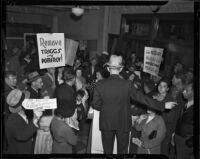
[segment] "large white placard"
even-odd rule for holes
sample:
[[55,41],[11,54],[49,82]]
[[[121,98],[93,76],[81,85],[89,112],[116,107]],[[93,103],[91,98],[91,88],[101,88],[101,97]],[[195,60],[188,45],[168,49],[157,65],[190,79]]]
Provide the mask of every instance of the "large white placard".
[[162,48],[146,47],[145,46],[144,57],[144,63],[143,72],[146,72],[152,75],[153,75],[157,76],[159,72],[160,64],[162,60],[163,49]]
[[52,67],[56,67],[65,66],[65,44],[64,33],[39,33],[41,34],[37,34],[37,39],[39,58],[39,63],[40,69],[48,68]]
[[[104,153],[102,144],[101,131],[99,129],[99,111],[94,110],[94,115],[92,127],[92,138],[91,149],[91,153],[99,154],[103,154]],[[117,142],[115,137],[114,147],[113,154],[117,154]]]
[[43,110],[48,109],[56,109],[57,107],[57,99],[55,98],[53,99],[25,99],[22,104],[22,106],[26,109],[32,109],[30,110],[39,109]]
[[73,66],[75,57],[76,57],[76,53],[78,48],[79,43],[78,42],[71,39],[67,39],[66,37],[65,44],[65,55],[66,53],[65,60],[65,64],[72,66]]

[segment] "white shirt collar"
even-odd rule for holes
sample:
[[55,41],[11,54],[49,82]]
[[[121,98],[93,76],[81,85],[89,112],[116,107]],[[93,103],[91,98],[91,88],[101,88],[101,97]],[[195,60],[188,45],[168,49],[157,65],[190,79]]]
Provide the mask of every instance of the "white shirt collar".
[[17,113],[24,119],[27,124],[28,124],[28,121],[26,115],[20,112]]
[[148,115],[148,120],[147,118],[146,124],[150,122],[155,116]]

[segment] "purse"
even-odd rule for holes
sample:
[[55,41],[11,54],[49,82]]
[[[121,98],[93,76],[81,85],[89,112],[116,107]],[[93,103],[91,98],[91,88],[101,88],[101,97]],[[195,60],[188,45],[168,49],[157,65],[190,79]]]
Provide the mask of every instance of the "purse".
[[154,139],[156,137],[157,133],[157,131],[155,130],[153,130],[148,137],[150,141],[151,140]]

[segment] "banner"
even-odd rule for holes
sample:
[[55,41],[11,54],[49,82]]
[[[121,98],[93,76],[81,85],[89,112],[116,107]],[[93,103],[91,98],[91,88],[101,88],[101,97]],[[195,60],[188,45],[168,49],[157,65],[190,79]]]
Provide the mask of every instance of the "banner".
[[40,69],[48,68],[52,67],[56,67],[65,66],[65,56],[64,37],[64,33],[40,33],[42,34],[37,34],[37,39],[39,58],[39,63]]
[[161,48],[145,47],[144,56],[144,63],[143,72],[146,72],[152,75],[157,76],[159,72],[160,64],[162,60],[163,49]]
[[23,100],[22,106],[26,109],[32,109],[30,110],[39,109],[43,110],[48,109],[56,109],[57,107],[57,99],[55,98],[53,99],[24,99],[24,102]]
[[[94,110],[94,115],[92,127],[92,138],[91,149],[91,153],[103,154],[104,153],[102,144],[101,131],[99,129],[99,111]],[[115,137],[114,147],[113,154],[117,154],[117,142]]]
[[73,40],[69,39],[66,38],[65,41],[66,39],[65,44],[65,64],[72,66],[73,66],[75,57],[76,57],[76,53],[78,48],[79,43]]

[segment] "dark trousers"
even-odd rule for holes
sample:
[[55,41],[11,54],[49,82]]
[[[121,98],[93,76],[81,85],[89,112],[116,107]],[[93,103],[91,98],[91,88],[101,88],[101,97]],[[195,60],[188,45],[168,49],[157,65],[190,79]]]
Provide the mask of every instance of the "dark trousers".
[[117,153],[120,154],[127,154],[128,152],[129,135],[129,132],[113,131],[101,131],[102,141],[104,152],[106,154],[113,154],[114,143],[115,137],[116,135],[117,141]]
[[175,135],[175,140],[176,150],[177,156],[176,154],[176,159],[191,159],[193,155],[193,148],[189,148],[185,143],[186,139],[178,135]]

